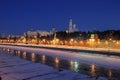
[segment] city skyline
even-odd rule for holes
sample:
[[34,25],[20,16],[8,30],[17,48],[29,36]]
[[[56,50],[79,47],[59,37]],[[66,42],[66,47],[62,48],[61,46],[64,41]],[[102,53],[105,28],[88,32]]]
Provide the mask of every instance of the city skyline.
[[7,34],[21,34],[31,29],[40,30],[44,30],[49,31],[53,28],[51,27],[55,27],[57,31],[61,31],[67,29],[69,29],[69,18],[72,18],[73,22],[74,23],[76,24],[79,31],[91,31],[95,28],[98,30],[107,30],[113,29],[115,30],[120,29],[120,13],[119,8],[120,10],[120,4],[119,6],[120,1],[116,0],[98,0],[100,1],[92,0],[91,1],[89,0],[80,1],[74,0],[63,0],[59,1],[51,0],[52,1],[45,0],[41,1],[35,0],[36,1],[30,0],[22,0],[14,1],[16,0],[8,1],[10,0],[5,0],[0,2],[0,12],[1,10],[0,17],[1,17],[0,20],[0,34],[4,33]]

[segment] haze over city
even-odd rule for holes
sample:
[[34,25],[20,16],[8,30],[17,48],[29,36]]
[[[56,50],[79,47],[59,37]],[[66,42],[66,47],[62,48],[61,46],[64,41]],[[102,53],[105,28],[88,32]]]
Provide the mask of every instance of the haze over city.
[[0,34],[22,34],[27,31],[31,29],[38,30],[43,30],[50,31],[52,27],[55,27],[57,31],[60,31],[64,30],[69,27],[69,18],[71,18],[73,19],[73,23],[75,23],[79,31],[92,31],[94,28],[101,31],[105,30],[109,30],[113,29],[117,30],[120,29],[120,4],[119,6],[120,1],[118,0],[58,0],[60,1],[56,0],[4,0],[0,1]]

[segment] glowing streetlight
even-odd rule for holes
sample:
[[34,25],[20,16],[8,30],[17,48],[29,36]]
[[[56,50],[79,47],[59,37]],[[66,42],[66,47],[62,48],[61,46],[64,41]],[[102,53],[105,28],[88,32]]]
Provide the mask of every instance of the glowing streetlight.
[[93,49],[94,48],[95,36],[94,34],[91,34],[91,36],[89,40],[90,41],[90,45]]
[[73,45],[73,41],[75,40],[71,39],[70,40],[70,45],[74,46]]

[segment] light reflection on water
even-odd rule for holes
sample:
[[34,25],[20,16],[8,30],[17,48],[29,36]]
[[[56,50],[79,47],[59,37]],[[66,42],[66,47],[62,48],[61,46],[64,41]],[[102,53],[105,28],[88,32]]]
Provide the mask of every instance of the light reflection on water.
[[95,65],[93,63],[90,67],[92,67],[90,69],[91,71],[91,75],[94,76],[96,75],[95,70]]
[[22,52],[18,51],[17,56],[21,57],[20,56],[20,53]]
[[70,70],[73,70],[73,66],[74,62],[72,60],[69,62],[70,66]]
[[93,64],[87,64],[76,61],[70,60],[61,59],[57,57],[55,57],[47,56],[43,54],[39,54],[27,52],[18,50],[13,50],[4,48],[0,48],[0,51],[3,52],[3,51],[8,53],[11,54],[18,56],[26,60],[29,60],[33,62],[36,62],[51,66],[58,69],[65,69],[77,72],[78,73],[80,73],[88,75],[92,77],[101,76],[106,77],[111,80],[114,78],[117,80],[118,80],[120,79],[119,74],[120,76],[120,70],[115,70],[107,68],[97,66]]
[[112,73],[110,69],[108,72],[108,74],[110,79],[112,79]]
[[36,58],[35,53],[32,53],[31,57],[31,61],[34,62],[35,62],[35,56]]
[[58,68],[59,68],[59,58],[56,57],[54,61],[55,61],[55,67]]
[[23,59],[26,59],[26,52],[23,52]]
[[42,63],[45,64],[46,59],[45,55],[42,55]]
[[74,63],[73,61],[73,70],[76,72],[80,71],[79,70],[79,64],[76,60]]

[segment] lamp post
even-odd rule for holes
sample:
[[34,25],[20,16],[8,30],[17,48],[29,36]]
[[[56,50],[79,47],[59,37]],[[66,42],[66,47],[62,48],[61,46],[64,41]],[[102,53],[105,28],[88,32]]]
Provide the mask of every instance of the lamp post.
[[112,36],[113,38],[112,34],[113,36],[113,31],[110,31],[110,36],[108,46],[108,47],[109,52],[111,47],[112,41]]
[[74,46],[73,45],[73,41],[75,40],[71,39],[70,40],[70,45]]
[[53,45],[56,45],[56,33],[55,31],[53,41]]
[[39,44],[39,41],[40,35],[37,31],[36,40],[36,44]]
[[28,34],[26,33],[24,33],[25,40],[25,44],[27,44],[28,38]]
[[110,38],[108,42],[108,51],[110,51],[111,47],[112,39]]

